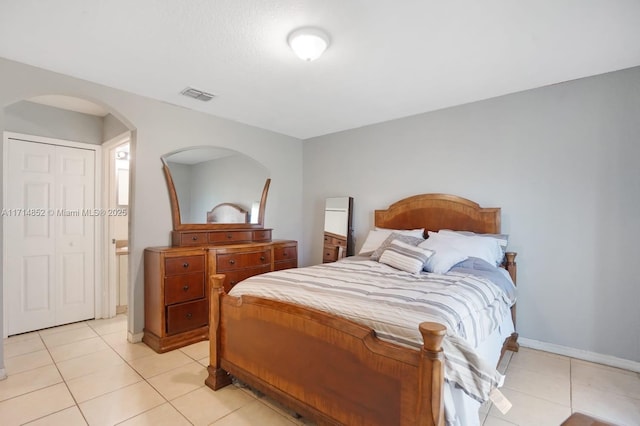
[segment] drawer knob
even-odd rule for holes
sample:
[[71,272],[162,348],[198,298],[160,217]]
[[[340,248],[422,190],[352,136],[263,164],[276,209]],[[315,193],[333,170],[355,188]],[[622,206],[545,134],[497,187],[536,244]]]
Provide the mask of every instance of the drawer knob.
[[265,260],[265,256],[264,255],[260,257],[260,260],[263,261]]
[[226,234],[227,239],[231,239],[233,238],[233,234],[229,233]]
[[183,263],[183,268],[187,268],[189,267],[189,263],[187,262]]
[[198,239],[198,237],[199,236],[196,235],[192,236],[192,240],[195,241],[199,240]]
[[185,285],[184,284],[183,289],[186,293],[189,289],[190,288],[189,285]]
[[229,262],[230,264],[234,265],[236,263],[234,259],[230,259]]
[[230,283],[232,287],[233,286],[238,283],[237,282],[237,281],[233,280],[235,281],[231,281]]
[[193,314],[191,313],[187,313],[186,316],[187,319],[191,319],[193,316]]
[[285,250],[285,252],[283,252],[283,256],[285,257],[289,255],[288,254]]

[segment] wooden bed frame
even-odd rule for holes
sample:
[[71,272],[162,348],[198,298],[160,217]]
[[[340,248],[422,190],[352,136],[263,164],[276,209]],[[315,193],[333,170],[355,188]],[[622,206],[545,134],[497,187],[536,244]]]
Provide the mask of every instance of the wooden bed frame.
[[217,205],[207,212],[207,223],[249,223],[249,212],[237,204],[229,203],[222,203]]
[[[444,425],[443,393],[444,379],[444,358],[441,346],[446,328],[439,323],[425,322],[418,325],[424,344],[420,350],[401,347],[378,339],[372,329],[332,315],[302,306],[249,296],[233,297],[223,293],[223,275],[211,275],[210,280],[210,362],[206,384],[215,390],[230,384],[232,375],[304,416],[315,420],[320,424],[349,425]],[[441,194],[423,194],[400,200],[387,209],[375,211],[375,225],[382,228],[439,230],[444,229],[463,230],[481,233],[500,233],[500,208],[482,208],[476,203],[456,196]],[[515,282],[515,253],[508,253],[505,266]],[[502,348],[518,351],[517,335],[513,333]]]

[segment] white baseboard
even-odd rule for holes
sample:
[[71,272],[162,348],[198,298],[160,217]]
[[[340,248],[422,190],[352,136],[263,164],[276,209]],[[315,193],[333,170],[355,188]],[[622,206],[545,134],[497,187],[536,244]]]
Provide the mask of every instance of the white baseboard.
[[640,373],[640,362],[637,362],[603,354],[588,351],[540,341],[519,337],[518,342],[521,346],[544,351],[601,364],[632,371]]
[[3,380],[7,378],[7,376],[6,372],[4,368],[1,368],[0,371],[0,380]]
[[142,342],[142,339],[144,335],[144,332],[136,333],[135,334],[130,332],[128,332],[127,340],[131,343],[137,343]]

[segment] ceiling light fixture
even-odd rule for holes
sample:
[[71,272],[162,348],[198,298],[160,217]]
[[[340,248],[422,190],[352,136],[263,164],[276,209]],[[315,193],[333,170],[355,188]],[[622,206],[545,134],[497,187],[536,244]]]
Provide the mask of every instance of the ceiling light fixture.
[[121,160],[128,160],[129,158],[129,153],[125,151],[118,151],[115,153],[116,159]]
[[327,48],[329,44],[329,38],[326,32],[317,28],[308,28],[301,28],[290,33],[288,40],[288,44],[298,57],[306,61],[312,61],[320,57]]

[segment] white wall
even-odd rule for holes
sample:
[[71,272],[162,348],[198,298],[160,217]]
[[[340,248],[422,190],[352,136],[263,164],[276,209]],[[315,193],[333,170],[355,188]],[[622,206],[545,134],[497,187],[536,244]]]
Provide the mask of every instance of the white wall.
[[473,200],[485,207],[502,207],[502,230],[512,236],[510,249],[518,252],[518,329],[522,337],[640,362],[640,282],[635,265],[639,258],[640,222],[640,68],[627,70],[552,86],[311,139],[304,143],[304,247],[303,257],[307,264],[321,262],[323,210],[325,197],[354,196],[354,222],[357,250],[361,246],[368,230],[373,224],[373,210],[414,194],[436,192],[451,193]]
[[[17,102],[37,95],[60,94],[84,98],[104,106],[119,120],[134,131],[131,148],[132,164],[132,187],[130,211],[131,238],[129,242],[130,260],[129,331],[140,334],[144,322],[142,253],[145,247],[167,245],[170,241],[171,217],[168,194],[160,157],[165,153],[189,146],[215,145],[230,148],[250,155],[265,166],[271,173],[272,183],[266,209],[265,226],[274,228],[273,238],[291,238],[301,242],[302,148],[300,140],[152,100],[139,96],[0,58],[0,129],[4,129],[4,108]],[[0,368],[2,368],[2,344],[0,340]],[[0,302],[0,326],[2,326],[2,310]]]

